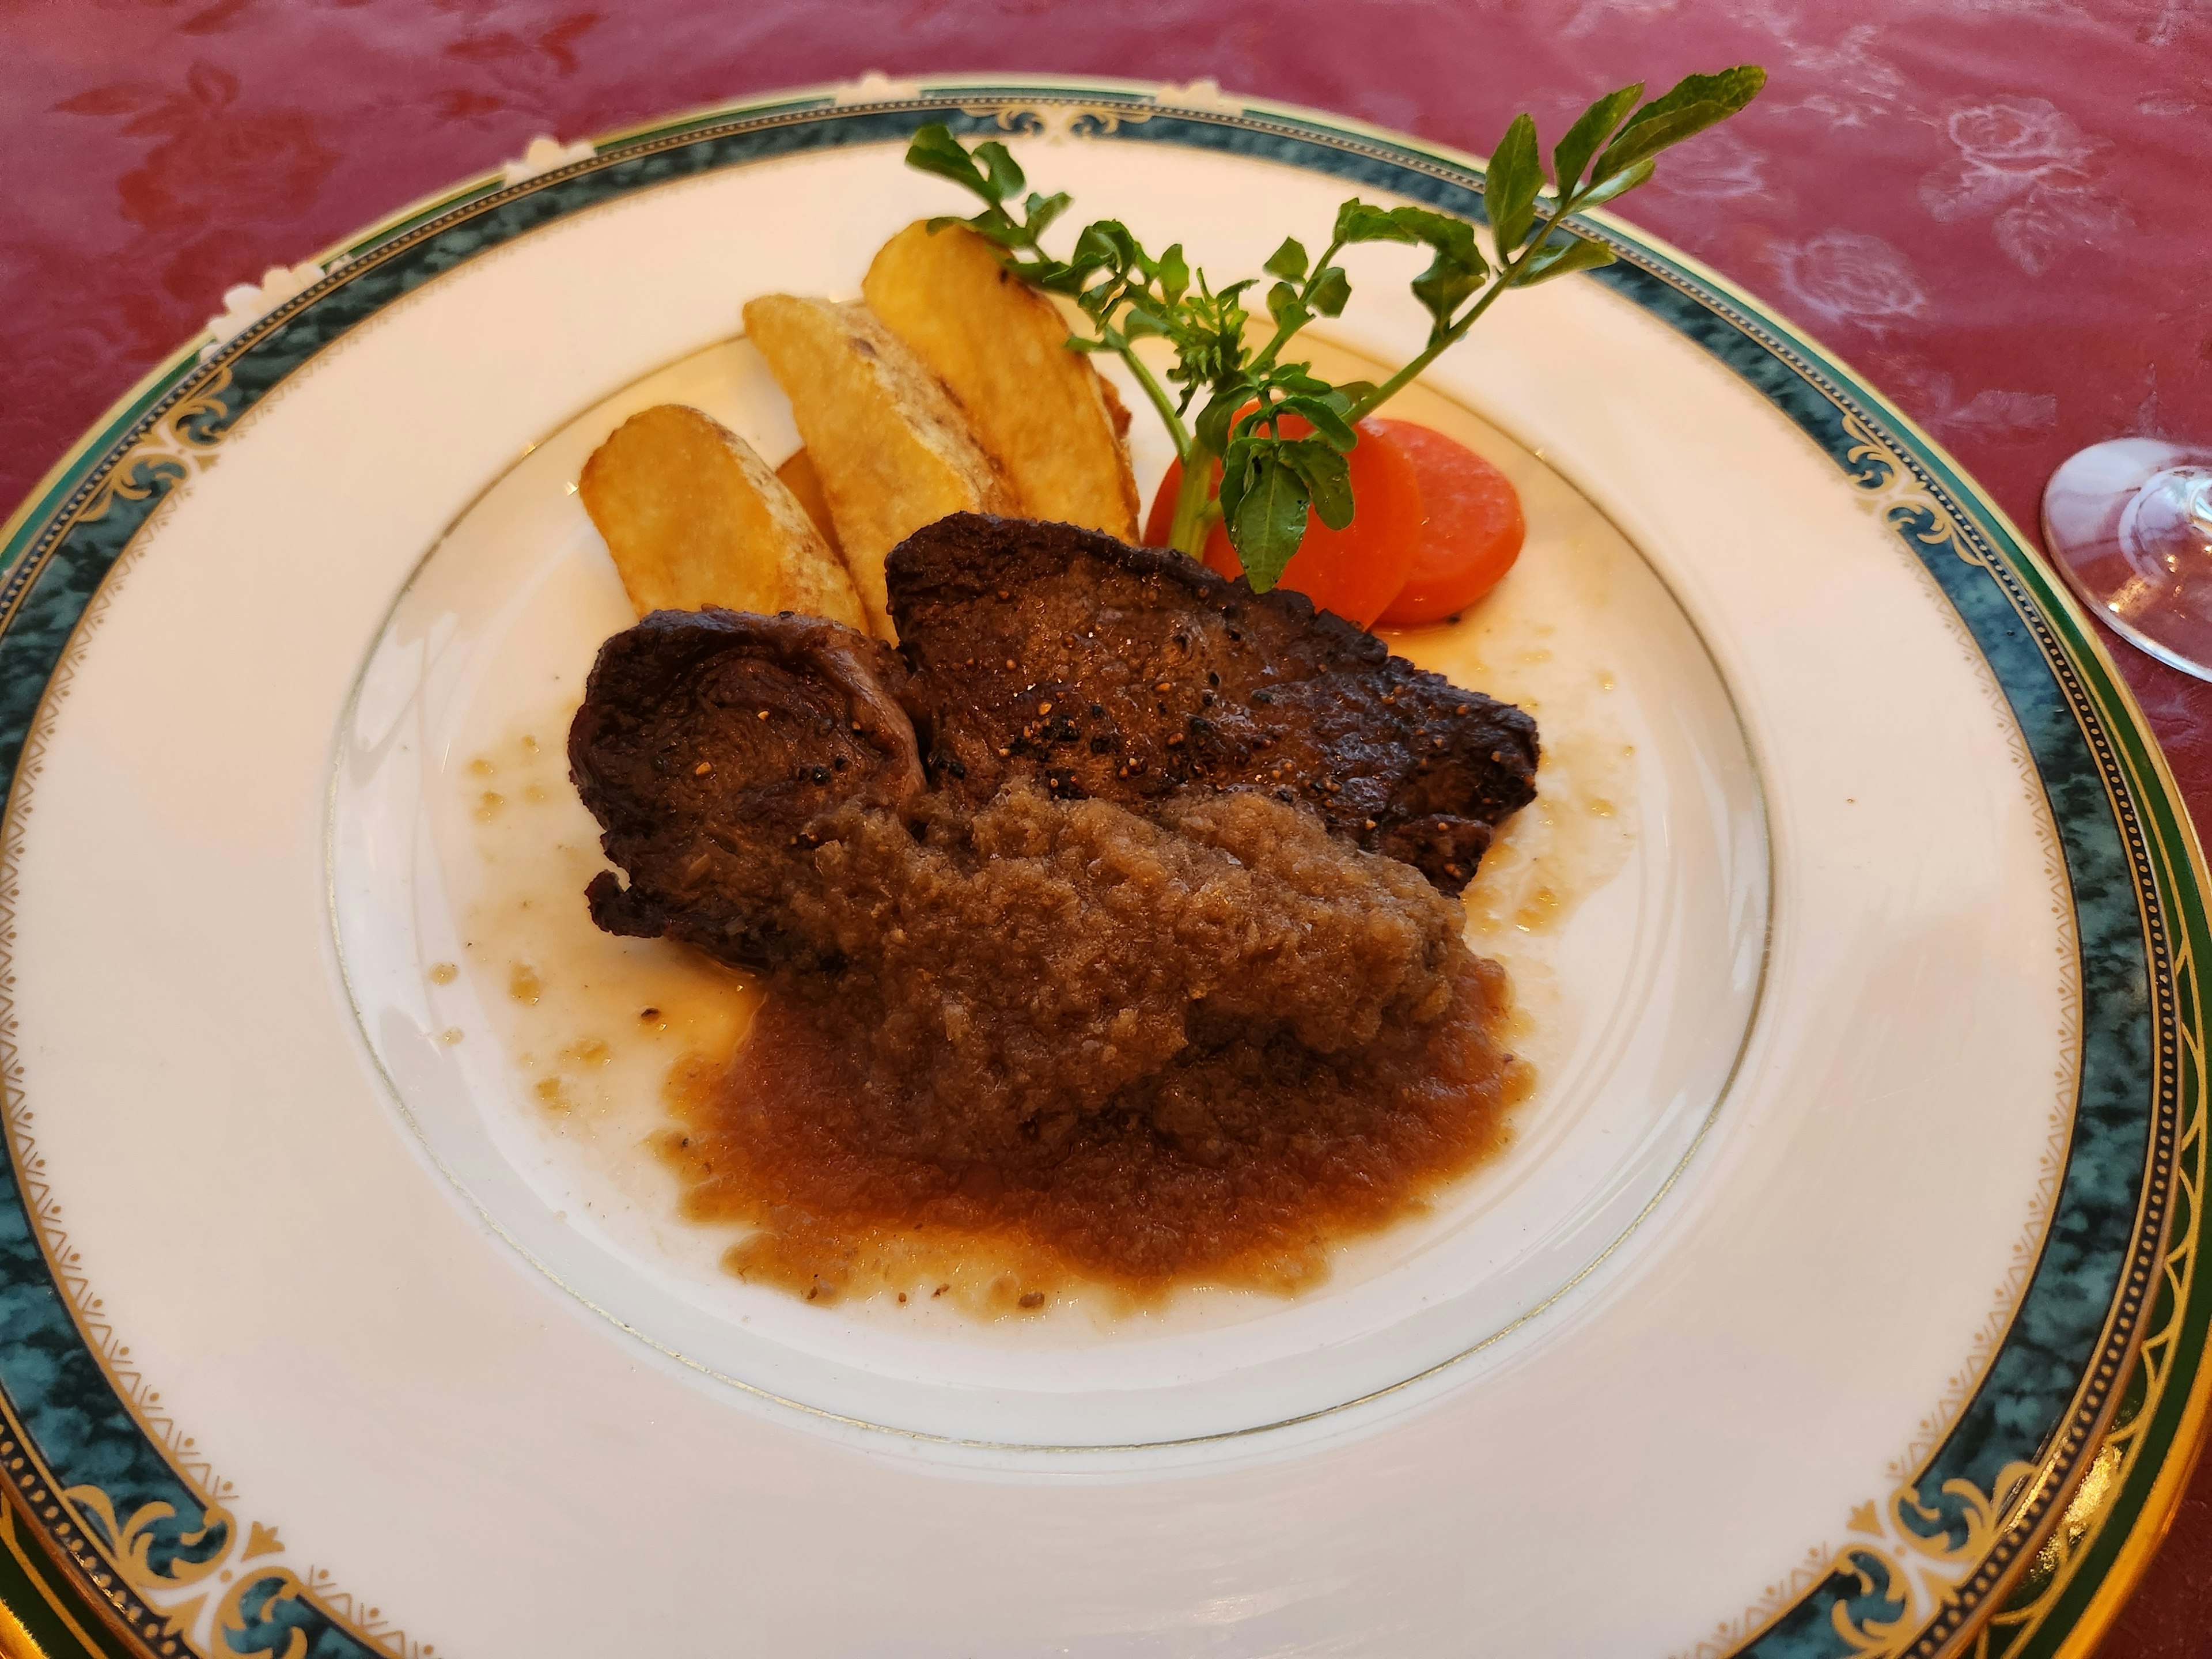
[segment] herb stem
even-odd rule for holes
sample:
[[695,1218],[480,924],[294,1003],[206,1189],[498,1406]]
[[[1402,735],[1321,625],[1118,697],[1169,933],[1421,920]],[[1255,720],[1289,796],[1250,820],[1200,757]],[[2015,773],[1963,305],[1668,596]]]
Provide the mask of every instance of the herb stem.
[[1184,459],[1169,538],[1171,548],[1202,562],[1206,539],[1221,511],[1214,492],[1213,469],[1218,458],[1194,443],[1189,455]]
[[1133,344],[1123,344],[1117,351],[1159,415],[1176,448],[1177,458],[1186,467],[1186,483],[1190,472],[1194,442],[1172,400],[1158,380],[1136,354]]
[[1430,345],[1347,411],[1346,420],[1354,422],[1371,413],[1413,380],[1443,351],[1463,337],[1546,240],[1553,228],[1560,226],[1575,204],[1571,198],[1559,204],[1518,252],[1500,261],[1496,275],[1469,307],[1444,329],[1432,335]]
[[1423,372],[1428,365],[1459,339],[1506,287],[1505,275],[1501,272],[1477,299],[1471,307],[1445,331],[1433,337],[1428,346],[1346,412],[1346,421],[1354,423],[1375,411]]
[[[1249,366],[1251,370],[1265,370],[1273,367],[1280,350],[1293,335],[1305,325],[1305,319],[1278,325],[1275,334]],[[1332,242],[1318,259],[1314,262],[1299,288],[1299,302],[1302,307],[1310,305],[1314,290],[1322,275],[1345,246],[1340,239]]]
[[[1643,82],[1620,87],[1590,103],[1552,150],[1548,179],[1532,116],[1516,115],[1492,156],[1484,186],[1489,239],[1468,218],[1411,204],[1389,208],[1351,198],[1340,204],[1327,247],[1310,261],[1303,241],[1286,236],[1257,273],[1216,289],[1176,242],[1155,258],[1121,220],[1097,218],[1082,228],[1065,260],[1047,254],[1042,237],[1071,204],[1069,195],[1028,192],[1025,173],[1006,144],[994,137],[969,147],[941,121],[920,126],[907,149],[907,162],[981,199],[983,210],[963,222],[947,216],[927,222],[931,232],[963,222],[995,246],[1002,270],[1084,313],[1091,331],[1066,337],[1070,349],[1120,355],[1170,436],[1180,470],[1169,538],[1175,548],[1196,558],[1222,523],[1255,592],[1272,587],[1296,556],[1313,519],[1340,531],[1356,510],[1347,454],[1358,441],[1352,428],[1404,389],[1463,337],[1507,289],[1528,287],[1613,261],[1602,239],[1567,228],[1577,210],[1612,200],[1650,179],[1657,154],[1741,111],[1765,83],[1764,70],[1743,64],[1711,74],[1689,75],[1661,96],[1645,100]],[[1336,259],[1349,246],[1382,242],[1421,246],[1431,257],[1410,289],[1429,319],[1426,347],[1377,386],[1364,380],[1332,385],[1307,362],[1279,362],[1303,329],[1346,309],[1353,284]],[[1139,359],[1136,345],[1157,337],[1173,358],[1163,369]],[[1254,349],[1261,301],[1273,326]],[[1296,436],[1284,429],[1293,410],[1303,417]]]

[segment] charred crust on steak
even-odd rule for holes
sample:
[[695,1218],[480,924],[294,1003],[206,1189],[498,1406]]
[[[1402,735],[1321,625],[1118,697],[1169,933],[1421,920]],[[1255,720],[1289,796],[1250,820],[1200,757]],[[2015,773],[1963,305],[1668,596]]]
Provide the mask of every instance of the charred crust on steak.
[[594,922],[617,935],[675,938],[735,966],[774,967],[808,961],[819,951],[783,921],[782,896],[805,872],[820,820],[849,805],[901,811],[924,787],[913,728],[896,696],[906,671],[890,648],[838,623],[802,617],[769,617],[711,608],[702,612],[655,611],[601,647],[568,738],[571,775],[586,805],[601,823],[606,855],[629,875],[627,888],[606,871],[586,890]]
[[1437,890],[1456,896],[1474,874],[1498,823],[1533,799],[1539,746],[1531,717],[1396,658],[1372,635],[1285,589],[1258,595],[1185,557],[1065,526],[959,514],[921,529],[891,551],[886,571],[898,651],[822,618],[659,611],[601,647],[568,738],[572,776],[627,884],[605,872],[586,890],[594,922],[611,933],[677,939],[734,966],[836,968],[836,953],[794,915],[832,821],[857,809],[917,817],[982,808],[1011,783],[1027,781],[1062,800],[1098,798],[1149,817],[1191,793],[1252,789],[1310,811],[1340,839],[1417,867]]
[[1076,527],[962,514],[928,525],[892,550],[886,567],[890,609],[910,673],[901,696],[918,729],[931,788],[980,806],[1014,776],[1031,776],[1060,798],[1100,797],[1137,809],[1191,788],[1256,787],[1310,807],[1338,836],[1418,866],[1439,889],[1456,895],[1472,877],[1496,825],[1534,797],[1536,726],[1526,714],[1414,667],[1365,630],[1286,589],[1261,595],[1176,552],[1136,547]]

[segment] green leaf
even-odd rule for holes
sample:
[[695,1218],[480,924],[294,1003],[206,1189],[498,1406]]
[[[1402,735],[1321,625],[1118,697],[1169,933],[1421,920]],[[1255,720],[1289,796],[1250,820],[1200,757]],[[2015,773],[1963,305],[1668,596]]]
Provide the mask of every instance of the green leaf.
[[1609,93],[1591,104],[1569,130],[1553,153],[1554,184],[1563,197],[1575,188],[1592,156],[1611,137],[1643,93],[1644,83],[1638,82]]
[[1426,244],[1436,247],[1449,248],[1478,260],[1473,227],[1468,222],[1415,205],[1383,210],[1353,200],[1339,210],[1338,240],[1346,242],[1383,240]]
[[1647,159],[1624,171],[1603,180],[1584,192],[1575,203],[1576,210],[1595,205],[1620,196],[1646,182],[1652,176],[1656,165],[1656,161]]
[[1249,465],[1250,473],[1232,514],[1224,493],[1224,509],[1231,538],[1253,591],[1263,593],[1274,586],[1304,539],[1312,496],[1296,468],[1285,463],[1273,445],[1255,448]]
[[1091,268],[1041,260],[1031,266],[1019,267],[1025,279],[1048,292],[1079,298],[1083,295],[1092,272]]
[[1317,274],[1310,287],[1307,301],[1322,316],[1333,318],[1340,314],[1348,302],[1352,290],[1348,276],[1341,266],[1329,265]]
[[1267,297],[1267,311],[1280,331],[1294,332],[1311,319],[1313,313],[1299,299],[1297,288],[1289,281],[1278,281],[1270,289]]
[[1295,238],[1287,237],[1262,267],[1267,273],[1293,282],[1304,277],[1310,258],[1304,246]]
[[1660,151],[1717,123],[1731,112],[1717,104],[1702,103],[1686,106],[1657,119],[1629,128],[1597,159],[1593,175],[1600,185],[1656,155]]
[[1018,195],[1024,188],[1026,181],[1023,171],[1002,143],[992,139],[978,144],[973,153],[975,161],[981,165],[988,179],[994,200],[1001,201]]
[[1535,127],[1532,118],[1524,112],[1514,118],[1493,154],[1485,180],[1484,199],[1496,246],[1502,258],[1520,247],[1534,223],[1535,202],[1543,183]]
[[1170,307],[1179,304],[1189,288],[1190,270],[1184,258],[1182,245],[1178,243],[1170,246],[1160,257],[1157,265],[1158,277],[1163,295]]
[[1712,74],[1687,76],[1667,93],[1637,111],[1628,122],[1623,134],[1647,122],[1664,118],[1687,106],[1709,103],[1722,106],[1724,114],[1731,114],[1747,106],[1763,87],[1766,78],[1763,67],[1745,64]]
[[1144,307],[1133,304],[1124,313],[1121,327],[1127,337],[1132,339],[1151,337],[1170,337],[1172,333],[1172,325],[1169,321]]
[[1032,240],[1041,238],[1042,234],[1072,204],[1072,198],[1067,192],[1057,192],[1048,198],[1031,192],[1024,204],[1026,228]]
[[1352,380],[1337,383],[1326,396],[1332,404],[1348,416],[1350,410],[1378,392],[1380,388],[1376,382],[1365,380]]
[[1401,223],[1398,216],[1399,210],[1380,208],[1352,198],[1340,204],[1334,232],[1334,240],[1345,244],[1383,240],[1408,242],[1419,240],[1419,236]]
[[1249,440],[1241,440],[1231,444],[1221,459],[1222,476],[1216,488],[1216,500],[1224,515],[1224,521],[1232,521],[1252,479],[1257,447]]
[[1222,455],[1228,447],[1230,428],[1243,404],[1248,399],[1254,388],[1248,380],[1237,377],[1217,387],[1213,397],[1194,422],[1194,434],[1200,447],[1212,455]]
[[1534,254],[1515,276],[1512,283],[1516,288],[1530,286],[1549,278],[1613,263],[1617,256],[1601,242],[1577,238],[1557,246],[1547,245]]
[[1333,406],[1326,398],[1310,395],[1294,395],[1282,398],[1276,407],[1280,413],[1297,415],[1308,421],[1323,442],[1334,450],[1348,451],[1355,446],[1358,436],[1340,410]]
[[1437,331],[1446,329],[1456,307],[1480,287],[1489,269],[1477,254],[1470,263],[1463,263],[1443,249],[1438,249],[1430,266],[1413,280],[1411,290],[1433,317]]
[[1320,438],[1288,442],[1281,449],[1282,458],[1297,471],[1310,497],[1314,512],[1325,526],[1334,530],[1344,530],[1353,520],[1355,507],[1346,455]]
[[1274,399],[1263,397],[1257,405],[1239,414],[1231,430],[1231,449],[1238,442],[1267,435],[1267,422],[1280,416],[1279,405]]
[[949,179],[994,204],[997,200],[983,173],[944,124],[931,124],[918,130],[911,141],[905,159],[908,166]]
[[1474,265],[1482,264],[1474,226],[1468,221],[1416,206],[1396,209],[1396,216],[1414,232],[1414,239],[1440,251],[1448,251],[1462,262]]
[[1710,76],[1692,76],[1635,113],[1597,160],[1591,176],[1601,182],[1727,118],[1744,107],[1765,84],[1765,70],[1755,65],[1741,65]]
[[955,222],[965,224],[1003,249],[1015,251],[1027,245],[1027,236],[1024,230],[997,207],[990,207],[969,220]]
[[1139,252],[1133,238],[1121,222],[1109,220],[1091,222],[1079,233],[1070,262],[1076,264],[1090,263],[1094,266],[1123,270],[1133,263]]
[[[1395,241],[1427,244],[1435,253],[1430,266],[1412,283],[1413,291],[1431,313],[1439,331],[1446,326],[1453,308],[1476,289],[1490,270],[1477,245],[1474,228],[1468,222],[1423,208],[1411,206],[1384,210],[1353,199],[1340,205],[1335,230],[1336,239],[1345,242]],[[1541,173],[1534,169],[1532,150],[1529,167],[1540,184]]]

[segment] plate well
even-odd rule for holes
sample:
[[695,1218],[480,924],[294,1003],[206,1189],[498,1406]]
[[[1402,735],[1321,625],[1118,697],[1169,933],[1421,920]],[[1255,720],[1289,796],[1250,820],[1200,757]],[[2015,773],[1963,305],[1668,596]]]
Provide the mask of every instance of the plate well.
[[[1547,1304],[1626,1234],[1677,1171],[1722,1095],[1748,1031],[1764,957],[1767,884],[1763,810],[1746,739],[1717,671],[1668,589],[1608,521],[1543,462],[1462,405],[1423,387],[1392,411],[1454,432],[1508,471],[1522,494],[1531,540],[1513,574],[1457,624],[1404,632],[1393,647],[1456,682],[1529,707],[1543,736],[1539,801],[1510,825],[1468,893],[1471,942],[1513,973],[1521,1013],[1516,1044],[1539,1073],[1506,1152],[1445,1194],[1434,1212],[1339,1249],[1328,1282],[1293,1299],[1221,1288],[1181,1292],[1161,1311],[1120,1314],[1077,1295],[1035,1318],[988,1322],[930,1298],[878,1296],[824,1309],[732,1278],[716,1265],[735,1233],[678,1220],[676,1182],[652,1150],[667,1067],[684,1052],[726,1053],[749,1011],[744,986],[672,944],[610,939],[590,927],[580,892],[599,867],[596,829],[566,779],[565,733],[597,645],[633,619],[610,562],[574,490],[585,457],[629,414],[664,401],[704,407],[776,462],[797,446],[784,400],[750,344],[733,338],[653,372],[551,434],[483,492],[436,544],[400,598],[366,662],[340,743],[330,811],[338,945],[356,1012],[410,1131],[483,1218],[554,1282],[657,1348],[757,1395],[832,1416],[955,1441],[1051,1448],[1161,1443],[1235,1434],[1334,1410],[1468,1354]],[[1137,459],[1148,487],[1165,465],[1164,446],[1146,431]],[[1341,344],[1322,372],[1373,373]]]

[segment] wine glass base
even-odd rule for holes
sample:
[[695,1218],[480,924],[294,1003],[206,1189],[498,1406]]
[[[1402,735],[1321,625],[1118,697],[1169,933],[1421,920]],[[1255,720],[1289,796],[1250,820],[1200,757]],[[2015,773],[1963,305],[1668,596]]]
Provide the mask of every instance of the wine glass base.
[[2177,669],[2212,682],[2212,451],[2146,438],[2125,438],[2092,446],[2071,457],[2052,476],[2043,499],[2044,540],[2052,560],[2077,596],[2129,643]]
[[[2208,683],[2212,683],[2212,661],[2199,662],[2127,624],[2105,605],[2094,605],[2097,615],[2112,630],[2131,646],[2166,665]],[[2208,647],[2208,656],[2212,656],[2212,647]]]

